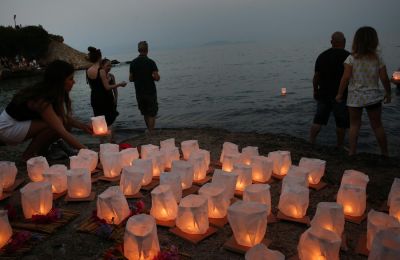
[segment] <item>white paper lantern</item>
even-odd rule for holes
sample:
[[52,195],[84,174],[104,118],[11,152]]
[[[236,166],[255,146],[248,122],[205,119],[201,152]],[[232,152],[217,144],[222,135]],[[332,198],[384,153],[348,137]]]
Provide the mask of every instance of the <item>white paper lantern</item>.
[[91,192],[91,177],[90,172],[86,169],[81,168],[79,169],[72,169],[68,171],[67,172],[68,197],[77,199],[78,198],[86,198],[90,196]]
[[311,260],[315,259],[322,260],[339,260],[339,254],[341,243],[341,238],[334,232],[321,228],[317,226],[313,226],[308,229],[301,235],[300,240],[298,246],[298,254],[300,260]]
[[120,181],[120,187],[123,194],[127,196],[131,196],[137,194],[142,186],[142,182],[144,175],[144,171],[134,166],[129,166],[123,168]]
[[236,183],[236,190],[240,191],[244,191],[247,186],[252,184],[252,170],[251,166],[246,165],[241,163],[235,163],[234,166],[233,172],[234,172],[239,175]]
[[200,195],[194,195],[192,194],[187,196],[182,199],[179,205],[178,211],[178,215],[176,219],[176,226],[181,230],[186,233],[193,234],[205,234],[209,228],[208,211],[208,206],[207,199]]
[[245,255],[245,260],[285,260],[285,256],[280,252],[275,250],[268,249],[266,245],[262,243],[261,243],[254,246],[247,251]]
[[169,138],[171,139],[168,139],[160,141],[160,149],[171,149],[176,148],[175,141],[175,139],[173,138]]
[[317,226],[334,232],[340,237],[341,237],[344,229],[344,225],[345,221],[343,209],[342,205],[334,202],[320,202],[317,206],[316,212],[311,222],[311,226]]
[[181,149],[183,154],[183,158],[186,160],[188,160],[192,152],[200,150],[199,149],[199,145],[197,140],[186,140],[181,142]]
[[107,124],[105,118],[105,116],[101,115],[103,116],[91,117],[91,119],[93,131],[95,135],[103,135],[107,134],[108,130]]
[[269,157],[261,156],[256,156],[252,157],[252,177],[253,181],[260,182],[266,182],[270,180],[272,173],[273,161],[268,158]]
[[275,151],[269,153],[268,156],[273,162],[273,173],[277,175],[283,176],[286,175],[289,170],[289,169],[292,164],[291,159],[291,155],[289,151]]
[[394,71],[392,75],[393,79],[398,80],[400,80],[400,71]]
[[160,185],[151,191],[152,205],[150,213],[155,219],[163,221],[168,221],[175,220],[177,216],[178,208],[177,202],[173,193],[171,189],[170,185]]
[[196,152],[192,152],[190,156],[188,161],[192,164],[193,170],[193,180],[195,181],[199,181],[205,179],[207,172],[208,167],[207,166],[207,162],[205,156],[205,154]]
[[395,199],[400,198],[400,178],[394,178],[394,180],[391,187],[388,197],[387,205],[390,206],[393,199]]
[[181,177],[179,173],[175,172],[162,172],[160,176],[160,185],[169,185],[174,196],[177,202],[178,203],[179,203],[182,197],[182,192]]
[[51,184],[47,182],[31,182],[26,185],[20,190],[21,194],[21,204],[23,209],[24,217],[27,219],[31,219],[33,215],[46,215],[52,208],[53,197],[52,193]]
[[151,183],[153,175],[153,163],[152,159],[140,159],[136,160],[133,166],[139,170],[143,171],[142,187],[143,186],[145,186]]
[[371,250],[373,239],[377,232],[383,229],[392,228],[400,228],[400,222],[395,218],[385,213],[374,211],[376,210],[372,210],[368,213],[367,230],[367,249]]
[[396,198],[391,200],[391,203],[389,209],[389,215],[395,217],[400,223],[400,197],[398,197]]
[[341,186],[347,184],[353,185],[355,186],[362,187],[366,188],[369,181],[369,176],[359,171],[353,170],[345,170],[344,174],[343,174],[341,182]]
[[90,160],[90,165],[89,172],[91,172],[95,170],[97,166],[99,158],[99,156],[97,152],[87,149],[80,149],[78,153],[78,156],[83,156],[84,158],[88,158],[89,162]]
[[0,249],[8,243],[12,235],[12,229],[9,223],[7,211],[5,210],[0,210]]
[[177,147],[172,148],[166,147],[168,148],[161,148],[160,151],[164,153],[165,159],[165,168],[170,168],[172,167],[172,163],[174,160],[178,160],[180,159],[180,155],[179,150]]
[[220,158],[220,162],[223,163],[225,155],[230,154],[239,154],[238,144],[237,146],[236,144],[229,142],[224,142]]
[[239,174],[226,172],[219,169],[215,169],[212,179],[212,184],[213,184],[224,187],[225,188],[224,193],[226,198],[229,200],[234,197],[234,194],[236,189],[236,185],[238,177],[238,175]]
[[299,185],[286,185],[288,186],[283,186],[279,201],[278,208],[281,212],[287,216],[294,218],[303,218],[306,214],[309,203],[309,189]]
[[5,189],[10,188],[14,184],[17,173],[17,171],[18,171],[16,167],[15,162],[5,161],[0,161],[0,186]]
[[173,161],[172,164],[171,172],[176,172],[180,175],[181,179],[182,190],[183,189],[187,189],[191,187],[193,182],[194,172],[192,164],[189,162],[180,160],[178,161]]
[[230,200],[226,198],[225,194],[224,193],[224,187],[218,186],[215,184],[209,183],[204,184],[199,190],[199,194],[207,198],[208,200],[208,214],[209,218],[223,218],[227,215],[227,210],[230,204]]
[[57,164],[53,165],[43,173],[44,181],[51,183],[52,187],[52,192],[55,193],[61,193],[67,190],[67,168],[65,165]]
[[70,169],[77,169],[82,168],[87,169],[90,173],[92,170],[91,171],[92,165],[92,163],[89,156],[85,155],[76,156],[71,156],[70,159]]
[[33,182],[36,182],[43,181],[43,172],[50,167],[45,157],[41,156],[37,156],[39,157],[34,157],[29,159],[27,162],[27,171],[30,178]]
[[132,166],[135,160],[139,159],[139,154],[137,148],[128,148],[121,151],[120,150],[120,154],[121,160],[122,168],[128,166]]
[[97,201],[97,217],[104,220],[110,224],[114,224],[118,225],[125,219],[129,216],[130,210],[127,201],[125,197],[121,191],[119,186],[113,186],[108,188],[102,193],[98,196]]
[[308,180],[310,184],[318,184],[325,173],[326,161],[318,159],[302,157],[299,162],[299,166],[308,170],[309,172]]
[[282,185],[282,187],[286,185],[300,185],[304,187],[308,187],[308,183],[309,183],[308,179],[309,175],[309,171],[307,169],[300,167],[292,165],[289,170],[286,176],[283,180]]
[[119,152],[108,152],[103,154],[105,155],[101,157],[101,161],[103,166],[103,172],[105,177],[109,178],[113,178],[119,176],[122,170],[121,157]]
[[228,220],[234,235],[235,239],[237,243],[244,246],[251,247],[261,242],[264,238],[266,232],[267,226],[267,206],[263,204],[255,202],[250,202],[238,201],[231,205],[228,209]]
[[241,163],[245,164],[246,165],[251,165],[252,161],[252,158],[259,155],[258,147],[251,146],[247,146],[242,149],[242,151],[240,155],[240,159]]
[[163,152],[159,151],[154,151],[149,157],[149,159],[152,159],[152,165],[153,169],[152,174],[154,176],[160,176],[160,173],[164,171],[165,165],[165,155]]
[[349,216],[358,217],[363,215],[366,208],[366,189],[367,188],[349,184],[342,184],[339,189],[337,197],[337,203],[341,204],[344,210],[344,214]]
[[243,195],[243,201],[249,201],[258,202],[263,204],[267,206],[267,214],[270,215],[271,213],[271,202],[270,185],[266,184],[251,184],[245,188]]
[[114,153],[119,152],[119,146],[118,144],[108,143],[103,143],[105,144],[100,144],[100,149],[99,153],[100,161],[101,161],[104,154],[107,153]]
[[222,166],[222,170],[228,172],[232,172],[234,167],[234,164],[240,162],[240,154],[225,154],[223,158]]
[[200,149],[196,152],[202,154],[203,154],[206,162],[206,166],[207,170],[208,170],[211,160],[211,158],[210,151],[202,149]]
[[152,153],[159,151],[159,146],[154,145],[150,144],[146,144],[148,145],[142,145],[141,148],[141,159],[148,159]]
[[153,260],[158,254],[160,250],[159,245],[156,223],[153,217],[148,215],[143,214],[139,214],[129,218],[126,225],[124,237],[124,255],[127,259],[132,260]]
[[377,232],[372,242],[372,246],[368,258],[369,260],[398,259],[400,254],[400,228],[387,228]]

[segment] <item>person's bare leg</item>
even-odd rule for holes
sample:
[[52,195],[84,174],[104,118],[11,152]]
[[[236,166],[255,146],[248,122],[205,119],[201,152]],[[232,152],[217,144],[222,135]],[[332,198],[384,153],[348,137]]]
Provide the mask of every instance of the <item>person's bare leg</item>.
[[310,129],[310,140],[311,144],[315,144],[317,135],[318,135],[321,129],[321,125],[317,124],[312,124],[311,128]]
[[148,130],[150,134],[152,134],[155,127],[155,117],[148,116],[144,116],[144,119]]
[[349,142],[350,148],[349,155],[355,155],[356,153],[357,147],[357,143],[359,131],[361,126],[362,108],[353,107],[349,107],[350,124],[349,137]]
[[385,156],[388,156],[388,151],[386,134],[385,133],[381,118],[382,107],[381,107],[374,109],[370,110],[366,110],[370,121],[371,128],[372,128],[374,132],[379,145],[380,146],[381,154]]
[[336,128],[337,142],[337,146],[338,148],[343,147],[344,143],[345,134],[346,130],[345,128]]

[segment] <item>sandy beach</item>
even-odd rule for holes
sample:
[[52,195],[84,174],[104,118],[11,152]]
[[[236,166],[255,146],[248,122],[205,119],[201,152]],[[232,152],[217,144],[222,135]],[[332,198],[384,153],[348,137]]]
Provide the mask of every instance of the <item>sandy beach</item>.
[[[319,145],[313,146],[304,140],[286,135],[247,133],[235,133],[220,129],[203,128],[199,129],[160,129],[154,136],[150,137],[143,135],[123,141],[135,147],[146,144],[159,145],[160,140],[174,138],[178,147],[181,141],[193,139],[198,140],[200,148],[211,151],[211,161],[217,161],[220,155],[223,142],[228,141],[238,144],[240,149],[247,146],[258,146],[260,155],[267,155],[270,151],[281,150],[287,150],[291,152],[293,164],[297,165],[301,157],[318,158],[327,162],[325,175],[323,179],[329,186],[319,191],[310,190],[310,205],[306,214],[312,219],[318,202],[329,201],[335,201],[335,196],[338,190],[343,172],[347,169],[354,169],[368,174],[370,179],[367,190],[368,197],[366,213],[371,209],[379,210],[382,204],[386,200],[393,179],[399,176],[400,163],[399,158],[383,158],[379,155],[369,154],[360,154],[350,158],[344,150]],[[26,254],[20,259],[102,259],[106,250],[118,244],[114,241],[105,239],[93,234],[81,233],[76,230],[80,224],[91,216],[92,211],[96,209],[96,199],[90,202],[68,203],[62,198],[55,201],[54,205],[58,208],[80,211],[80,215],[74,220],[51,235]],[[167,228],[158,227],[158,235],[161,247],[165,248],[173,245],[177,247],[182,258],[203,259],[244,259],[241,255],[225,250],[222,245],[232,236],[231,228],[227,224],[223,229],[219,229],[217,233],[196,245],[190,243],[170,233]],[[281,221],[273,224],[268,224],[266,238],[272,241],[270,248],[281,251],[287,258],[297,254],[297,245],[301,234],[308,228],[304,225]],[[367,259],[354,252],[359,236],[366,232],[367,221],[360,225],[345,222],[345,233],[349,247],[349,251],[341,251],[341,259]],[[19,178],[23,178],[28,182],[26,167],[19,159],[23,146],[11,147],[4,147],[0,148],[0,160],[16,161]],[[272,206],[272,212],[276,215],[281,186],[281,182],[277,181],[271,184]],[[10,198],[0,202],[0,209],[10,203],[21,215],[20,197],[17,189]],[[113,184],[106,182],[98,181],[93,184],[93,190],[98,194]],[[143,192],[145,207],[149,209],[151,205],[150,192]],[[50,165],[57,163],[69,164],[68,160],[61,161],[49,161]],[[98,145],[93,145],[92,149],[98,151]]]

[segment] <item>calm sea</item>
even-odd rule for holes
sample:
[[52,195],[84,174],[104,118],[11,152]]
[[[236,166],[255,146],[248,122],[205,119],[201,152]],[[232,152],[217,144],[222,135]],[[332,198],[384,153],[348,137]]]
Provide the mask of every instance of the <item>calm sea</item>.
[[[307,139],[309,130],[315,111],[315,103],[312,97],[312,79],[315,60],[319,53],[328,48],[328,43],[319,43],[287,46],[264,43],[245,43],[214,45],[206,45],[194,48],[150,51],[149,56],[156,61],[162,79],[157,85],[159,105],[159,113],[156,127],[165,128],[188,127],[213,127],[222,128],[232,131],[253,131],[261,133],[283,133]],[[113,126],[113,130],[119,140],[143,132],[145,125],[137,107],[133,83],[129,83],[125,88],[119,88],[118,110],[120,114]],[[392,103],[383,107],[383,121],[388,137],[391,154],[400,155],[400,93],[393,88],[393,96]],[[77,71],[75,75],[76,83],[71,93],[75,116],[87,121],[92,115],[90,104],[90,91],[85,79],[85,71]],[[382,51],[390,74],[400,66],[400,41],[390,41],[382,44]],[[365,111],[359,141],[359,150],[374,153],[379,152],[374,135],[370,128]],[[16,90],[33,81],[24,79],[0,82],[0,109],[4,108]],[[334,145],[336,140],[334,120],[332,116],[327,127],[323,128],[317,141],[321,144]],[[111,69],[118,81],[128,81],[129,65],[123,63]],[[108,57],[122,61],[132,60],[137,53],[122,53]],[[281,96],[280,92],[284,86],[287,90],[287,96]],[[79,136],[87,142],[93,141],[83,136]]]

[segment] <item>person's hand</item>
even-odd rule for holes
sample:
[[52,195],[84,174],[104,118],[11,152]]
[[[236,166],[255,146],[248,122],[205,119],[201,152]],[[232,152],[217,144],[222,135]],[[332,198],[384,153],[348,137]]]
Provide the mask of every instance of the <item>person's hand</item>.
[[122,87],[124,87],[128,84],[124,81],[123,81],[118,84]]
[[337,94],[337,96],[335,98],[336,102],[340,103],[341,101],[342,103],[343,98],[342,94]]
[[383,99],[384,104],[392,103],[391,102],[391,93],[386,92],[384,96],[384,101]]
[[87,133],[91,135],[93,135],[93,129],[91,124],[82,124],[81,130],[82,130]]

